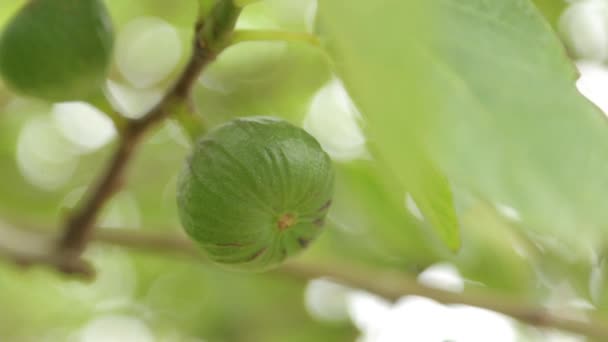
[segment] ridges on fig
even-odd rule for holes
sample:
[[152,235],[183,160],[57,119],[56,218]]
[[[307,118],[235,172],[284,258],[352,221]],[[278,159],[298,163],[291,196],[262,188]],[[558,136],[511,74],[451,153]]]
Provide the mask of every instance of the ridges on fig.
[[264,117],[256,117],[231,121],[213,130],[197,142],[182,172],[178,187],[178,207],[181,221],[187,233],[204,249],[211,260],[234,268],[246,270],[265,270],[277,265],[285,259],[303,249],[320,234],[332,198],[334,177],[331,161],[315,139],[302,129],[282,120]]
[[20,94],[52,101],[64,101],[84,99],[98,91],[105,80],[107,70],[110,63],[114,36],[110,18],[102,0],[32,0],[27,2],[7,24],[0,36],[0,74],[9,87]]

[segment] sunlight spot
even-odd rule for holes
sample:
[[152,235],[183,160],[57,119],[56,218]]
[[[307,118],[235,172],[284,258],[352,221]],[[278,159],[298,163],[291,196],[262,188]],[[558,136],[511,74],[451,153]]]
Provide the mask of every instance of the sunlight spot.
[[580,73],[580,76],[576,83],[578,90],[589,100],[601,109],[605,114],[608,113],[608,96],[606,92],[608,88],[608,69],[602,63],[584,62],[578,62],[576,65]]
[[517,342],[517,332],[511,319],[499,314],[487,310],[461,305],[447,306],[430,299],[416,296],[407,296],[402,298],[393,306],[365,293],[358,293],[356,297],[351,294],[350,299],[351,318],[356,326],[362,331],[362,335],[358,341],[365,342],[395,342],[406,341],[429,342],[485,342],[489,341],[498,342]]
[[608,56],[608,7],[604,1],[590,0],[574,2],[562,15],[559,22],[559,28],[562,36],[565,43],[573,52],[577,58],[598,61],[604,61]]
[[409,213],[418,219],[418,220],[422,221],[424,220],[424,216],[419,208],[417,204],[411,195],[412,194],[406,193],[405,200],[405,206]]
[[123,114],[128,118],[135,119],[139,118],[145,114],[150,109],[162,100],[162,91],[156,89],[138,90],[112,81],[108,81],[107,84],[108,98],[115,110]]
[[514,322],[509,318],[503,315],[484,309],[468,306],[459,305],[455,306],[449,306],[449,318],[446,324],[452,326],[448,329],[452,330],[452,336],[449,340],[456,342],[485,342],[489,341],[496,342],[513,342],[518,341],[517,331],[515,329]]
[[144,88],[152,86],[165,78],[175,69],[182,55],[182,44],[178,33],[173,26],[161,19],[152,17],[142,17],[134,20],[127,24],[118,37],[116,43],[116,63],[120,71],[131,84],[138,88]]
[[48,116],[41,116],[30,119],[22,128],[17,141],[17,147],[16,156],[18,166],[23,176],[29,183],[42,189],[52,191],[60,188],[70,181],[78,165],[77,150],[73,144],[67,140]]
[[516,221],[517,222],[521,221],[521,217],[518,211],[514,208],[510,206],[503,204],[497,203],[495,205],[497,212],[503,216],[503,217],[512,221]]
[[305,298],[305,302],[307,310],[313,317],[323,321],[342,321],[348,319],[347,300],[347,295],[351,290],[346,287],[324,279],[315,279],[310,281],[306,289]]
[[340,81],[335,78],[317,92],[312,101],[307,115],[303,123],[303,128],[316,138],[328,154],[335,160],[346,161],[366,157],[368,154],[365,144],[366,140],[359,125],[360,115]]
[[378,335],[366,340],[371,342],[380,341],[384,342],[411,341],[429,342],[434,341],[459,341],[454,338],[453,333],[449,327],[452,323],[448,314],[448,309],[444,306],[432,300],[425,298],[413,296],[408,296],[401,299],[393,306],[387,319],[381,323]]
[[437,263],[424,270],[418,277],[419,282],[427,286],[445,290],[455,292],[462,292],[464,289],[464,280],[461,276],[457,268],[448,263]]
[[391,308],[391,304],[385,300],[381,298],[363,291],[352,291],[347,298],[347,309],[350,317],[354,324],[363,332],[374,334],[378,331],[378,323],[387,319],[390,313]]
[[114,342],[118,341],[141,342],[154,342],[155,338],[149,327],[141,320],[134,317],[122,315],[109,315],[97,318],[87,324],[80,334],[79,342]]
[[89,104],[84,102],[64,102],[53,105],[52,113],[56,123],[64,136],[74,144],[78,146],[85,152],[90,152],[98,149],[102,147],[112,140],[116,135],[116,131],[112,122],[105,114]]

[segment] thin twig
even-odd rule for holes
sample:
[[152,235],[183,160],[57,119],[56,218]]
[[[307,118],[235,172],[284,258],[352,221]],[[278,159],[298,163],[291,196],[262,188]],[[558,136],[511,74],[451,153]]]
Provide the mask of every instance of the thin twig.
[[[220,50],[210,47],[221,46],[216,42],[208,41],[209,36],[214,39],[218,37],[223,38],[233,30],[235,18],[226,21],[226,15],[235,17],[239,14],[237,9],[234,13],[217,13],[222,16],[218,20],[212,17],[206,22],[200,21],[196,24],[191,58],[175,84],[159,103],[140,119],[129,121],[124,130],[116,150],[105,171],[80,205],[66,221],[64,227],[64,233],[57,245],[58,254],[61,258],[76,259],[82,254],[92,234],[95,222],[105,203],[119,190],[123,176],[135,149],[141,140],[143,135],[151,128],[161,122],[183,103],[187,102],[194,85],[204,68],[215,59]],[[232,7],[218,3],[217,7],[223,11],[232,10]],[[212,36],[207,32],[214,32]]]

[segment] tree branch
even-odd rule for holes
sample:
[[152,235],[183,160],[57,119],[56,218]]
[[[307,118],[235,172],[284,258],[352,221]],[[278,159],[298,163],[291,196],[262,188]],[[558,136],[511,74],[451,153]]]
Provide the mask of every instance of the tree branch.
[[[524,323],[543,328],[553,328],[600,339],[602,341],[608,340],[608,320],[589,313],[580,319],[551,312],[546,308],[535,304],[531,304],[525,299],[491,293],[477,289],[468,289],[463,293],[456,293],[430,287],[420,284],[415,277],[392,271],[372,269],[357,265],[342,264],[334,262],[314,263],[295,260],[288,262],[269,274],[302,281],[320,278],[327,278],[351,288],[361,289],[394,302],[404,296],[412,295],[425,297],[444,304],[460,304],[482,308],[504,314]],[[46,248],[53,239],[50,233],[28,232],[4,226],[0,223],[0,256],[24,266],[42,265],[51,267],[67,275],[75,275],[88,278],[92,275],[92,270],[85,264],[68,259],[56,258],[46,252]],[[94,231],[91,237],[94,242],[133,249],[156,254],[164,254],[180,257],[197,262],[209,262],[198,247],[185,237],[174,235],[142,233],[134,230],[100,229]]]
[[[400,273],[382,271],[351,265],[332,263],[317,263],[290,261],[272,273],[299,280],[309,280],[319,278],[328,278],[336,282],[352,288],[362,289],[391,301],[395,301],[404,296],[413,295],[429,298],[444,304],[462,304],[486,309],[509,316],[524,323],[539,327],[555,328],[608,341],[608,321],[590,314],[583,319],[577,319],[556,314],[541,306],[527,303],[525,299],[498,295],[483,291],[470,289],[462,293],[451,292],[426,286],[419,283],[416,278]],[[143,250],[155,253],[165,253],[207,261],[197,246],[185,238],[173,236],[143,234],[131,231],[106,230],[98,230],[94,238],[98,242]]]
[[[608,321],[598,318],[589,316],[582,320],[559,316],[550,312],[545,308],[536,305],[522,304],[528,302],[522,299],[502,297],[492,294],[476,291],[468,291],[464,293],[456,293],[424,286],[418,282],[415,278],[402,274],[384,272],[350,265],[331,263],[316,264],[293,261],[287,263],[275,272],[280,275],[301,280],[307,280],[319,278],[328,278],[349,287],[365,290],[389,300],[395,301],[404,296],[411,295],[426,297],[445,304],[460,304],[478,307],[504,314],[524,323],[540,327],[549,327],[568,331],[592,337],[608,339]],[[204,259],[198,248],[185,238],[156,235],[145,235],[138,233],[107,230],[100,230],[94,239],[98,242],[145,250],[156,253],[161,252]]]
[[194,84],[205,67],[214,60],[224,46],[220,40],[224,40],[233,30],[240,9],[234,7],[229,0],[218,2],[211,15],[206,21],[199,20],[196,24],[191,58],[175,84],[159,103],[140,119],[136,120],[130,120],[124,129],[118,146],[104,173],[100,177],[95,186],[91,188],[84,200],[74,212],[67,219],[64,225],[64,233],[57,245],[57,254],[59,258],[76,259],[82,254],[92,234],[96,220],[105,203],[117,192],[121,185],[121,180],[135,149],[141,140],[143,135],[151,128],[162,121],[182,104],[187,102]]

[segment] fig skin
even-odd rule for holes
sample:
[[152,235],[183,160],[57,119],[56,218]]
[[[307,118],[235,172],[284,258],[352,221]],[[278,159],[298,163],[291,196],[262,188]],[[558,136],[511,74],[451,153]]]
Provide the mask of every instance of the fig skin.
[[105,80],[107,71],[111,60],[114,37],[111,21],[105,6],[101,0],[30,0],[20,9],[4,28],[0,36],[0,74],[8,86],[19,94],[51,101],[68,101],[85,99],[99,91]]
[[334,174],[331,160],[315,139],[302,129],[282,120],[266,117],[254,117],[233,120],[213,130],[196,143],[179,179],[178,188],[178,206],[181,222],[187,234],[203,248],[211,260],[233,269],[256,271],[264,271],[279,265],[282,261],[304,249],[320,234],[333,196]]

